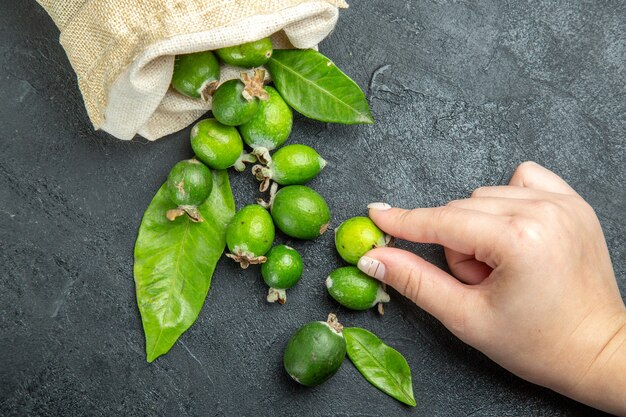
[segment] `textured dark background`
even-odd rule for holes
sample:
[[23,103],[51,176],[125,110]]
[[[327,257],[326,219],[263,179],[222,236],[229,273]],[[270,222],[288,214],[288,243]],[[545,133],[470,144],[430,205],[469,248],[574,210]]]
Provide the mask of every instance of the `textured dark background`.
[[[135,298],[132,270],[134,239],[144,210],[174,162],[190,156],[188,129],[155,143],[121,141],[91,129],[70,65],[57,41],[59,32],[34,1],[1,1],[0,16],[0,415],[84,416],[89,415],[314,415],[545,416],[592,415],[594,410],[519,379],[453,338],[439,323],[395,293],[383,319],[372,312],[354,314],[336,306],[325,293],[323,278],[339,264],[330,232],[314,242],[289,242],[302,251],[307,266],[303,281],[291,291],[286,306],[268,305],[262,300],[265,289],[255,268],[243,272],[222,259],[206,303],[197,321],[168,354],[150,365],[145,362],[143,332]],[[468,195],[476,186],[505,183],[517,164],[530,158],[561,174],[595,207],[604,228],[622,293],[626,295],[625,94],[625,3],[621,1],[354,1],[321,49],[366,90],[377,124],[370,127],[329,126],[298,118],[291,141],[314,145],[331,163],[312,185],[330,200],[334,226],[349,216],[365,213],[365,204],[380,200],[406,207],[435,205]],[[367,327],[403,353],[412,367],[417,407],[408,409],[368,385],[348,361],[331,381],[313,389],[303,389],[286,378],[281,365],[282,349],[291,333],[304,322],[324,318],[329,311],[337,311],[344,324]],[[254,184],[249,175],[232,175],[238,206],[254,201]],[[409,247],[439,265],[443,260],[440,248],[418,245]]]

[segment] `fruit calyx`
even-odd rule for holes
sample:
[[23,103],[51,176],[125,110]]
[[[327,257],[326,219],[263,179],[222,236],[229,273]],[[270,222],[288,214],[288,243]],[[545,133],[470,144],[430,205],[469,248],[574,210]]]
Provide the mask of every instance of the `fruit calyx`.
[[258,181],[262,182],[259,187],[259,192],[263,192],[267,191],[270,186],[271,182],[272,174],[271,168],[259,164],[252,166],[252,173]]
[[256,256],[252,253],[247,251],[243,251],[239,249],[233,253],[227,253],[226,256],[231,259],[239,263],[242,269],[247,269],[250,265],[266,263],[267,259],[265,256]]
[[167,211],[166,216],[168,220],[173,221],[177,218],[185,214],[187,214],[190,219],[194,222],[202,222],[204,221],[200,213],[200,212],[196,206],[179,206],[179,207]]
[[286,295],[286,290],[284,289],[269,288],[267,297],[267,301],[271,303],[278,302],[281,304],[285,304],[287,298]]
[[379,288],[377,292],[376,301],[375,299],[374,304],[377,304],[377,310],[380,316],[384,315],[384,304],[382,304],[390,301],[390,297],[388,293],[386,291],[386,284],[382,284]]
[[265,165],[269,165],[272,161],[272,157],[271,156],[268,148],[260,146],[258,146],[253,149],[252,154],[254,154],[257,158],[260,163]]
[[245,171],[246,165],[244,164],[249,163],[253,163],[257,162],[257,158],[254,154],[243,151],[239,157],[235,162],[233,165],[234,169],[238,172],[242,172]]
[[261,100],[265,101],[269,99],[269,95],[264,88],[265,74],[265,70],[261,69],[255,69],[252,77],[246,72],[241,72],[241,79],[244,84],[244,89],[242,95],[247,101],[251,101],[255,97]]
[[208,100],[213,94],[217,89],[219,85],[219,81],[217,80],[211,80],[213,81],[208,81],[203,84],[200,88],[200,95],[203,101],[207,103]]
[[332,330],[339,334],[341,334],[343,329],[343,325],[339,322],[337,316],[333,313],[329,313],[326,323]]
[[[256,199],[257,204],[258,204],[267,209],[271,208],[272,205],[274,201],[278,188],[278,184],[274,182],[271,186],[270,188],[270,192],[269,199],[267,202],[261,198]],[[328,226],[327,224],[326,227]]]

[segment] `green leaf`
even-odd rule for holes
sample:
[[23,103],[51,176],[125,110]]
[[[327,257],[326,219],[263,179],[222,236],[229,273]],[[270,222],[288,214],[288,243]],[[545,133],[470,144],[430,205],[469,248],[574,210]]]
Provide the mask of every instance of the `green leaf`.
[[203,305],[210,286],[212,275],[225,246],[225,228],[235,212],[235,205],[226,171],[213,171],[214,186],[210,196],[199,208],[204,221],[200,223],[194,223],[186,216],[182,216],[171,222],[165,216],[167,210],[175,208],[175,204],[171,202],[165,184],[160,188],[144,214],[139,230],[134,253],[135,258],[134,271],[137,300],[142,319],[146,340],[147,361],[151,362],[161,355],[166,354],[176,341],[195,321]]
[[396,350],[386,345],[374,334],[364,329],[352,327],[343,329],[343,334],[346,340],[348,356],[359,371],[372,385],[401,402],[411,406],[416,405],[413,392],[410,367],[404,357]]
[[316,51],[310,50],[275,50],[272,56],[266,65],[278,90],[287,103],[297,111],[309,118],[321,121],[345,124],[370,124],[374,123],[365,95],[356,83],[340,70],[328,58]]

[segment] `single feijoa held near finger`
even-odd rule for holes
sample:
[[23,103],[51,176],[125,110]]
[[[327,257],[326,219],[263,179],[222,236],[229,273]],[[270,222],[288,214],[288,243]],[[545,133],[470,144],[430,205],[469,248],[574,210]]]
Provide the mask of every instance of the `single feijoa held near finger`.
[[326,202],[322,196],[312,189],[306,186],[298,185],[286,186],[275,193],[276,188],[274,183],[270,197],[270,204],[264,203],[262,204],[271,207],[271,214],[277,227],[284,233],[290,237],[307,240],[316,238],[323,234],[327,229],[330,221],[330,211]]
[[259,205],[253,204],[244,207],[236,213],[226,229],[226,242],[230,252],[226,256],[238,262],[243,269],[247,268],[251,264],[260,264],[266,261],[265,254],[271,249],[275,234],[275,229],[269,212],[264,208]]
[[244,152],[243,146],[243,142],[239,133],[235,127],[223,125],[215,119],[211,118],[202,120],[195,124],[191,131],[191,145],[196,157],[212,169],[226,169],[233,166],[238,170],[242,171],[245,167],[244,162],[249,162],[257,160],[254,156]]
[[379,281],[366,275],[355,266],[349,266],[335,269],[328,277],[325,282],[328,291],[332,298],[345,307],[350,309],[359,311],[366,310],[375,306],[379,303],[389,302],[390,298]]
[[270,151],[282,145],[288,138],[291,132],[293,123],[293,112],[274,87],[265,87],[269,97],[267,101],[262,101],[259,106],[259,110],[251,120],[239,127],[242,136],[245,143],[252,148],[254,153],[258,156],[260,161],[265,164],[270,161],[269,152]]
[[267,166],[255,165],[252,170],[253,175],[261,182],[260,189],[261,192],[266,191],[271,180],[281,185],[299,185],[304,184],[317,176],[326,165],[326,161],[312,148],[308,146],[300,144],[293,144],[282,147],[275,152]]
[[262,100],[267,100],[269,97],[263,86],[265,75],[265,70],[255,70],[255,74],[252,78],[246,73],[241,74],[242,80],[235,79],[227,81],[220,85],[213,94],[212,107],[213,115],[220,123],[230,126],[238,126],[251,120],[259,109],[259,102]]
[[335,231],[335,242],[338,253],[345,261],[351,264],[356,265],[360,257],[361,257],[370,250],[379,247],[383,247],[388,245],[390,241],[390,237],[377,227],[373,221],[367,217],[357,216],[344,221]]
[[265,64],[273,54],[273,46],[270,38],[264,38],[259,40],[229,47],[221,48],[215,51],[219,58],[225,63],[229,65],[250,68],[257,67]]
[[297,382],[306,386],[313,386],[318,385],[330,378],[338,371],[346,355],[346,343],[342,333],[342,327],[334,314],[329,314],[327,322],[316,321],[308,323],[298,329],[289,341],[284,351],[283,362],[286,372]]
[[301,278],[303,270],[303,262],[299,253],[294,249],[285,245],[275,245],[266,256],[267,260],[261,267],[261,271],[264,282],[270,287],[268,292],[267,301],[272,303],[277,301],[281,304],[286,303],[286,290],[294,286]]
[[220,75],[220,65],[213,53],[208,51],[179,55],[175,56],[174,69],[171,84],[176,91],[186,96],[193,98],[203,98],[205,101],[215,90],[219,81]]
[[167,218],[172,221],[186,213],[194,221],[203,221],[197,206],[201,205],[209,196],[213,186],[213,178],[210,169],[201,162],[196,159],[190,159],[178,162],[172,169],[169,174],[166,183],[170,198],[178,207],[167,212]]

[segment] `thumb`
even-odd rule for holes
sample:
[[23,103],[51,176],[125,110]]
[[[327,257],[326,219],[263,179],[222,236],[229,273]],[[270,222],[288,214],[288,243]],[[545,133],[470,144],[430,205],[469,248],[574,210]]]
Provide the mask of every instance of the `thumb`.
[[478,312],[476,306],[478,299],[476,289],[462,283],[441,269],[410,252],[395,248],[382,247],[370,251],[358,261],[358,268],[365,273],[389,285],[411,300],[421,308],[431,314],[445,325],[453,333],[464,340],[468,330],[467,325]]

